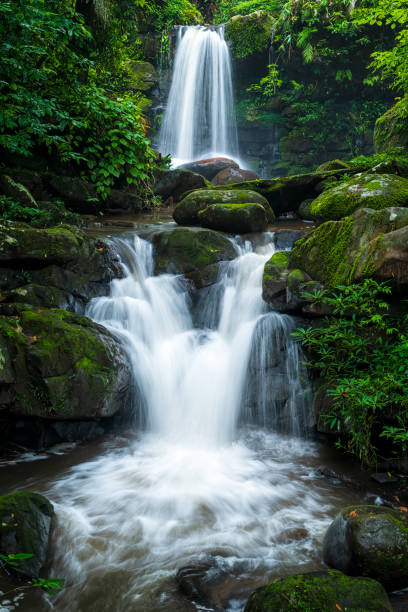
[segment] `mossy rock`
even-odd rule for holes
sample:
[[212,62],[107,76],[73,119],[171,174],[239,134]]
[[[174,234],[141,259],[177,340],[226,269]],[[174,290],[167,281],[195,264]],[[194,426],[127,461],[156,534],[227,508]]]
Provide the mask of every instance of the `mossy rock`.
[[408,206],[408,179],[394,175],[386,174],[364,174],[343,182],[339,185],[326,190],[312,202],[310,209],[311,215],[314,219],[323,220],[338,220],[353,213],[358,208],[363,207],[378,210],[391,207],[401,207]]
[[323,553],[325,564],[351,575],[367,576],[379,581],[388,591],[408,587],[408,516],[404,513],[387,507],[362,505],[345,507],[336,517],[326,533],[323,545]]
[[392,611],[386,592],[380,583],[368,578],[355,578],[344,576],[341,572],[330,570],[329,571],[315,572],[307,574],[299,574],[275,580],[263,587],[258,588],[250,597],[245,607],[245,612],[336,612],[336,610],[344,610],[356,612],[388,612]]
[[401,147],[408,148],[408,95],[400,100],[390,109],[377,120],[374,131],[374,139],[376,150],[380,152],[386,151],[389,147]]
[[311,212],[311,206],[314,200],[310,198],[305,200],[301,203],[297,212],[298,216],[302,219],[307,220],[314,220],[313,216]]
[[225,24],[225,36],[227,41],[231,42],[231,51],[233,56],[240,59],[253,54],[266,51],[270,45],[271,33],[275,20],[273,16],[266,11],[259,10],[244,16],[237,15]]
[[[228,185],[228,190],[250,190],[256,192],[266,198],[274,212],[277,216],[288,212],[297,211],[301,203],[305,200],[310,198],[315,199],[319,192],[318,189],[322,182],[329,179],[334,179],[341,178],[347,170],[341,169],[339,170],[302,174],[286,177],[280,177],[272,179],[259,179],[236,183]],[[221,190],[225,187],[214,187],[214,190]]]
[[61,290],[54,286],[50,286],[38,285],[34,283],[30,283],[8,291],[7,291],[2,294],[2,301],[5,302],[20,303],[33,306],[41,306],[47,308],[64,308],[73,307],[73,299],[71,294]]
[[[39,577],[40,571],[46,562],[52,519],[54,515],[53,505],[45,498],[39,494],[28,492],[19,492],[0,496],[0,553],[4,555],[31,554],[32,558],[21,560],[18,566],[23,575],[30,577]],[[6,566],[9,571],[11,566]]]
[[13,415],[36,416],[49,419],[88,419],[112,416],[122,408],[130,377],[127,359],[119,342],[103,327],[94,323],[88,318],[59,309],[31,309],[25,305],[15,305],[13,307],[13,316],[0,316],[0,345],[6,357],[0,371],[6,366],[8,374],[8,385],[2,403]]
[[155,68],[150,62],[136,60],[128,63],[127,68],[130,78],[130,84],[131,88],[141,91],[149,91],[158,81],[158,76]]
[[200,228],[175,228],[157,232],[153,237],[153,243],[155,255],[155,272],[159,274],[165,272],[177,274],[185,274],[188,279],[192,280],[197,288],[205,287],[215,282],[218,276],[218,262],[232,260],[237,256],[232,242],[225,236],[213,230]]
[[198,213],[213,204],[241,204],[254,203],[259,204],[264,207],[269,220],[275,217],[266,199],[258,193],[243,188],[239,190],[222,189],[200,190],[196,190],[188,194],[176,207],[173,214],[174,220],[180,225],[200,225]]
[[198,219],[201,226],[216,230],[234,233],[240,233],[261,232],[265,230],[267,226],[267,219],[265,209],[262,205],[255,203],[221,204],[215,203],[198,212]]
[[316,172],[323,172],[335,170],[349,170],[350,166],[346,163],[338,159],[333,160],[327,161],[317,167]]
[[373,278],[379,282],[387,280],[400,292],[406,292],[408,285],[408,209],[393,207],[377,211],[369,209],[359,209],[351,216],[339,221],[327,221],[295,243],[290,255],[290,264],[292,268],[299,268],[308,273],[312,279],[322,282],[328,288],[341,284],[350,284],[366,278]]
[[174,202],[178,202],[183,196],[187,192],[198,189],[204,189],[209,187],[210,183],[201,175],[184,169],[176,168],[178,169],[168,169],[157,171],[154,177],[155,180],[153,189],[155,194],[161,196],[165,202],[168,198],[172,198]]

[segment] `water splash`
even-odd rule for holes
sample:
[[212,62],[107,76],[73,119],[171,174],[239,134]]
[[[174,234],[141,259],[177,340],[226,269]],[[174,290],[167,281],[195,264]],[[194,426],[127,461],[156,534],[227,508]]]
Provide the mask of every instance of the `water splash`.
[[224,27],[210,28],[199,26],[181,26],[178,31],[178,39],[171,87],[167,106],[159,139],[159,149],[162,154],[172,156],[174,165],[210,157],[223,156],[236,158],[238,154],[238,144],[229,50],[224,37]]

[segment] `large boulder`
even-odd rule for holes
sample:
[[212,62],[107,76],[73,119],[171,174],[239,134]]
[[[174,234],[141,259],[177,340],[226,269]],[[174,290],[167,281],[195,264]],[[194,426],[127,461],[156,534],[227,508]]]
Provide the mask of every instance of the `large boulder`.
[[223,157],[218,157],[214,158],[210,158],[187,163],[180,165],[179,168],[191,171],[191,172],[199,174],[210,181],[221,171],[227,168],[234,168],[239,169],[239,165],[234,160]]
[[408,179],[392,174],[372,174],[358,175],[349,180],[343,182],[339,185],[328,189],[321,194],[311,203],[310,210],[312,218],[322,220],[337,220],[349,215],[359,208],[364,207],[379,210],[391,207],[401,207],[408,206]]
[[44,229],[37,229],[23,223],[0,223],[0,290],[4,301],[17,301],[34,305],[67,307],[82,306],[92,297],[108,294],[109,282],[122,273],[118,255],[113,246],[105,240],[95,239],[79,229],[65,225]]
[[0,409],[6,409],[10,415],[14,415],[66,420],[79,419],[92,419],[111,416],[123,408],[130,377],[128,361],[120,343],[107,329],[82,316],[59,309],[31,309],[24,305],[6,305],[1,308],[5,314],[0,316]]
[[183,169],[167,169],[159,171],[155,174],[154,193],[162,197],[164,201],[172,198],[174,202],[178,202],[186,192],[197,189],[204,189],[208,187],[206,179],[199,174]]
[[[28,577],[38,578],[47,558],[52,520],[54,513],[52,504],[45,498],[39,494],[28,492],[19,492],[0,496],[0,553],[6,556],[20,554],[32,555],[31,558],[23,559],[18,562],[18,573]],[[6,569],[10,569],[10,566],[2,566]]]
[[155,67],[149,62],[137,60],[127,63],[127,71],[130,78],[129,80],[131,88],[141,91],[148,91],[154,87],[158,82],[158,76]]
[[255,203],[242,203],[240,204],[213,204],[198,212],[198,218],[200,226],[222,231],[233,233],[240,233],[261,232],[265,230],[267,226],[267,218],[265,209],[262,205]]
[[302,292],[305,291],[311,292],[315,289],[317,284],[311,281],[311,277],[301,269],[292,269],[290,259],[289,253],[284,251],[275,252],[265,265],[262,282],[262,296],[264,300],[272,306],[274,310],[283,313],[293,313],[302,309],[306,302],[302,297]]
[[210,229],[194,228],[175,228],[171,229],[165,229],[155,234],[152,239],[155,253],[155,273],[162,273],[166,272],[178,274],[183,274],[194,283],[197,288],[208,286],[217,280],[219,268],[218,262],[232,260],[237,256],[231,241],[223,235]]
[[290,254],[290,267],[303,269],[313,279],[321,282],[327,287],[333,287],[340,284],[350,284],[366,278],[373,278],[378,281],[389,281],[395,289],[404,294],[408,289],[408,209],[393,207],[377,211],[369,209],[359,209],[351,216],[339,221],[329,221],[323,224],[296,242]]
[[324,561],[331,567],[338,569],[348,574],[358,576],[367,576],[379,581],[389,590],[408,587],[408,517],[405,513],[387,507],[375,506],[351,506],[341,510],[329,528],[324,539],[323,548]]
[[380,583],[368,578],[352,578],[337,571],[321,571],[294,575],[272,581],[268,585],[258,588],[250,597],[245,607],[245,612],[302,612],[326,612],[340,610],[351,610],[361,612],[391,612],[392,609],[386,593]]
[[231,45],[231,51],[233,56],[240,59],[257,52],[259,53],[267,51],[270,45],[271,33],[275,21],[274,17],[267,11],[263,10],[259,10],[246,15],[236,15],[227,22],[225,26],[225,36],[227,40]]
[[230,190],[225,188],[222,190],[197,190],[187,195],[176,207],[173,214],[174,220],[181,225],[200,225],[198,213],[213,204],[239,204],[256,203],[262,205],[265,209],[269,219],[273,219],[274,215],[267,201],[262,195],[244,188],[240,190]]
[[[339,170],[320,172],[270,179],[260,179],[243,182],[235,183],[228,186],[228,190],[249,190],[254,191],[265,197],[277,216],[288,212],[296,211],[304,200],[310,198],[315,199],[320,192],[320,188],[323,181],[330,179],[341,177],[346,171],[344,168]],[[221,190],[225,189],[221,186],[214,189]]]
[[223,185],[227,185],[239,182],[246,181],[255,180],[259,178],[259,177],[255,172],[234,167],[230,167],[225,169],[221,171],[212,179],[212,183],[214,186]]
[[374,140],[377,151],[381,152],[385,151],[390,147],[408,147],[408,95],[401,99],[389,110],[377,120],[374,132]]

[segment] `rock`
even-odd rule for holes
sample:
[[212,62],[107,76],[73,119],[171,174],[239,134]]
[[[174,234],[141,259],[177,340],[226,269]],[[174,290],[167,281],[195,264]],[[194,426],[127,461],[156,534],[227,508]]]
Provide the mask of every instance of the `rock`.
[[23,223],[0,224],[0,290],[5,301],[15,301],[46,306],[72,306],[79,300],[82,306],[91,298],[108,294],[110,281],[115,277],[121,276],[122,272],[118,254],[112,245],[103,240],[93,238],[84,232],[71,226],[62,225],[52,228],[38,229]]
[[388,591],[408,587],[408,515],[384,506],[350,506],[343,509],[336,517],[326,533],[323,545],[323,555],[325,563],[350,575],[361,576],[367,576],[381,582]]
[[276,539],[276,542],[281,543],[289,543],[295,541],[300,541],[306,538],[310,534],[307,530],[303,528],[293,528],[291,529],[287,529],[281,532]]
[[240,168],[231,167],[220,171],[212,180],[212,184],[216,186],[219,185],[228,185],[234,183],[245,181],[255,180],[260,177],[253,171],[240,169]]
[[396,104],[377,120],[374,131],[374,139],[376,150],[380,152],[386,151],[389,147],[408,147],[408,95],[399,100]]
[[223,157],[218,157],[216,158],[211,158],[187,163],[179,166],[179,169],[185,169],[198,174],[211,181],[219,172],[227,168],[234,168],[239,169],[239,165],[234,160]]
[[273,309],[282,313],[292,313],[296,311],[300,311],[302,307],[306,302],[301,296],[303,291],[313,292],[316,283],[311,282],[310,276],[301,270],[297,269],[291,269],[289,252],[281,251],[274,254],[265,265],[262,284],[262,296],[265,301],[272,305]]
[[[54,515],[53,506],[48,500],[39,494],[28,492],[19,492],[0,496],[0,552],[4,555],[11,555],[24,553],[33,555],[32,558],[20,560],[18,568],[24,576],[39,578],[40,571],[45,564],[47,556],[52,519]],[[11,566],[7,566],[8,571]]]
[[338,159],[334,159],[336,160],[332,160],[325,162],[317,167],[316,172],[323,172],[335,170],[350,170],[350,166],[346,163]]
[[246,15],[236,15],[229,20],[225,26],[225,34],[226,40],[230,43],[232,56],[240,59],[255,53],[267,52],[270,45],[271,32],[275,22],[275,18],[268,12],[264,10],[259,10]]
[[257,193],[245,189],[237,190],[230,190],[224,189],[222,190],[197,190],[187,195],[176,207],[173,214],[174,220],[181,225],[198,225],[200,222],[198,213],[213,204],[241,204],[254,203],[262,205],[265,209],[269,219],[274,219],[273,213],[266,199]]
[[208,584],[209,577],[209,573],[212,568],[212,563],[198,563],[195,565],[187,566],[178,570],[176,576],[176,581],[181,591],[190,599],[195,602],[207,605],[211,603],[210,598],[210,589],[211,585]]
[[300,204],[300,205],[297,211],[298,216],[302,219],[307,220],[314,220],[314,219],[311,212],[311,205],[314,200],[310,198],[305,200]]
[[130,61],[127,65],[128,73],[130,77],[130,84],[131,88],[141,91],[148,91],[154,87],[158,82],[158,76],[155,68],[151,63],[144,61],[136,60],[134,61]]
[[213,284],[217,279],[219,270],[218,266],[219,262],[231,260],[237,256],[231,241],[223,235],[210,229],[194,228],[177,228],[165,229],[155,234],[152,239],[155,253],[155,273],[162,273],[167,272],[177,274],[183,274],[195,284],[196,288],[201,288]]
[[378,472],[371,475],[371,479],[378,483],[382,485],[387,484],[399,483],[399,479],[388,472],[386,473],[385,473]]
[[388,612],[392,611],[387,595],[380,583],[368,578],[352,578],[337,571],[329,570],[288,576],[271,582],[266,586],[258,588],[250,597],[245,607],[245,612],[295,612],[326,612],[338,610],[350,610],[362,612]]
[[325,191],[312,202],[310,208],[311,215],[314,219],[323,220],[337,220],[351,214],[360,207],[370,208],[376,210],[392,207],[403,207],[408,206],[408,179],[394,175],[386,174],[381,175],[369,174],[365,174],[355,177]]
[[32,208],[37,208],[38,206],[36,201],[27,188],[23,185],[14,181],[10,176],[4,174],[0,176],[0,193],[10,198],[14,201],[19,203],[24,206]]
[[185,192],[197,189],[204,189],[208,187],[208,184],[204,177],[196,173],[181,169],[171,169],[167,170],[161,170],[155,174],[154,193],[162,197],[165,202],[168,198],[172,198],[175,203],[179,201]]
[[215,203],[198,212],[198,220],[200,225],[211,229],[234,233],[240,233],[261,232],[265,230],[267,226],[267,221],[265,209],[262,205],[255,203],[227,204],[221,204]]
[[95,186],[78,177],[62,176],[51,173],[43,174],[43,182],[52,195],[60,198],[71,207],[79,212],[94,212],[96,207],[95,202],[98,198]]
[[[254,191],[265,197],[277,216],[288,212],[297,211],[301,203],[308,198],[316,198],[316,186],[326,179],[331,177],[335,178],[343,175],[346,170],[338,170],[328,172],[314,173],[269,179],[260,179],[252,181],[236,183],[228,186],[229,190],[242,190],[242,189]],[[223,190],[223,186],[213,188],[215,189]]]
[[297,267],[308,273],[312,279],[320,281],[327,287],[333,287],[340,284],[350,284],[366,278],[373,278],[380,282],[388,280],[401,294],[408,290],[408,208],[393,207],[378,211],[367,209],[359,209],[351,216],[339,221],[329,221],[324,223],[297,242],[290,254],[290,264],[292,268]]
[[41,309],[33,310],[24,305],[14,305],[12,310],[13,316],[0,316],[0,345],[3,358],[0,371],[6,366],[3,382],[0,386],[0,409],[7,409],[10,414],[51,419],[71,420],[76,419],[92,419],[111,416],[122,408],[129,383],[130,375],[127,358],[119,341],[103,327],[82,316],[59,309]]
[[280,251],[292,249],[293,246],[296,241],[304,237],[307,232],[302,230],[280,229],[275,232],[274,240],[276,248]]

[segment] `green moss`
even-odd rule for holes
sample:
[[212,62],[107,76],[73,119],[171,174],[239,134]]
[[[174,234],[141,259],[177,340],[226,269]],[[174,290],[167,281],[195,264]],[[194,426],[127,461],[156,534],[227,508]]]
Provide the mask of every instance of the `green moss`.
[[273,17],[265,11],[260,10],[245,16],[238,15],[234,17],[226,24],[225,31],[226,39],[231,42],[231,50],[234,57],[241,59],[253,54],[262,52],[268,49],[270,42],[272,28],[275,21]]
[[260,232],[265,230],[267,225],[267,218],[264,206],[256,203],[215,203],[198,212],[198,222],[204,227],[208,227],[212,229],[234,233]]
[[343,182],[339,185],[329,189],[323,193],[311,203],[310,210],[311,214],[315,219],[326,220],[337,220],[349,215],[362,206],[377,210],[392,207],[408,206],[408,179],[393,175],[384,174],[384,175],[367,174]]
[[374,140],[377,151],[382,152],[391,147],[408,147],[408,95],[399,100],[396,104],[377,120],[374,132]]
[[276,580],[256,590],[249,599],[244,612],[334,612],[338,609],[351,610],[358,612],[391,612],[391,607],[383,587],[376,581],[366,578],[354,578],[344,575],[337,571],[330,570],[326,572],[317,572],[309,574],[300,574]]
[[350,166],[346,163],[338,159],[334,159],[336,160],[332,160],[325,162],[317,167],[316,172],[322,172],[336,170],[349,170]]

